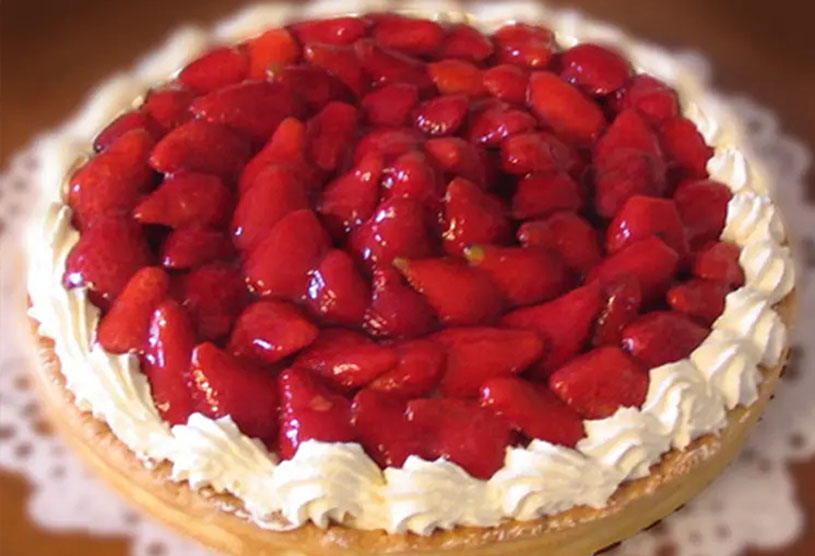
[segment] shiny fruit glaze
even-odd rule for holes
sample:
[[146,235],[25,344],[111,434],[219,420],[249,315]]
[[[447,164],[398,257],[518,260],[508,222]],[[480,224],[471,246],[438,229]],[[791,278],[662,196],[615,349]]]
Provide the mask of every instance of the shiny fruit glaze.
[[688,356],[707,334],[729,291],[744,283],[736,246],[719,241],[731,193],[708,177],[705,166],[712,153],[692,123],[681,117],[676,92],[648,75],[636,75],[622,55],[598,44],[581,44],[562,52],[548,28],[525,24],[507,25],[489,37],[464,24],[447,25],[389,14],[303,22],[267,31],[241,44],[215,48],[183,68],[175,80],[148,91],[142,106],[115,119],[94,141],[95,154],[70,178],[68,198],[81,237],[67,259],[66,287],[85,287],[103,313],[96,340],[111,353],[138,353],[159,411],[169,424],[184,423],[193,411],[214,418],[230,415],[242,431],[288,459],[304,440],[359,442],[381,466],[400,466],[409,455],[453,460],[476,477],[488,477],[502,466],[506,447],[536,438],[571,447],[583,437],[583,419],[604,418],[623,406],[640,406],[648,390],[648,368]]

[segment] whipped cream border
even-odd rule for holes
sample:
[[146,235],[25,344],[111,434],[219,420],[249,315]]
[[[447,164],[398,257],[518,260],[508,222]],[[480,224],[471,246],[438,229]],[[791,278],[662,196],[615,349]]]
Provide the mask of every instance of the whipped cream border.
[[[79,406],[101,419],[146,465],[171,461],[173,481],[188,481],[191,488],[228,492],[242,500],[246,515],[261,526],[275,530],[290,530],[310,521],[323,528],[333,521],[360,529],[427,534],[459,525],[490,527],[509,519],[528,520],[561,512],[580,504],[601,509],[623,481],[648,475],[650,466],[671,449],[683,449],[694,439],[723,429],[727,410],[755,402],[762,377],[758,365],[777,365],[787,344],[787,328],[772,307],[794,289],[794,271],[780,216],[769,197],[765,171],[746,144],[744,132],[723,101],[706,89],[706,76],[695,75],[691,65],[659,48],[630,39],[617,28],[591,20],[573,11],[553,11],[533,1],[468,4],[434,1],[401,2],[326,0],[300,6],[271,4],[251,6],[207,32],[194,27],[180,28],[160,50],[144,58],[130,73],[116,75],[97,89],[82,111],[60,129],[41,139],[39,220],[28,229],[30,315],[40,323],[39,334],[52,338],[68,387]],[[113,118],[141,102],[133,93],[167,80],[212,43],[241,40],[287,20],[388,9],[448,22],[465,21],[488,32],[511,20],[539,21],[551,27],[564,48],[586,40],[610,44],[624,52],[639,71],[650,73],[674,86],[685,100],[684,114],[695,123],[716,152],[707,165],[712,178],[727,184],[733,192],[722,237],[742,247],[740,262],[746,272],[746,285],[727,296],[725,310],[713,325],[711,333],[689,358],[650,370],[650,386],[643,408],[622,408],[609,418],[585,422],[587,435],[573,450],[536,439],[524,448],[508,447],[503,468],[487,481],[475,479],[454,463],[409,457],[403,467],[380,470],[357,443],[303,442],[293,459],[281,462],[259,442],[242,434],[229,416],[215,420],[194,413],[186,424],[169,428],[158,414],[136,356],[107,354],[93,339],[100,315],[83,289],[66,290],[61,281],[68,253],[78,239],[65,198],[66,178],[79,159],[90,154],[93,137]]]

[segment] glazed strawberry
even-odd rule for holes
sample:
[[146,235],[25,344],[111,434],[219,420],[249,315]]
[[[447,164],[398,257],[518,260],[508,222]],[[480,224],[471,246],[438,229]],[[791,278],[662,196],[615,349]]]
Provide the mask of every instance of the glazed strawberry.
[[338,78],[357,96],[364,94],[366,86],[366,79],[361,65],[352,46],[345,46],[316,43],[309,43],[304,47],[304,57],[313,65],[324,69]]
[[266,79],[272,70],[297,62],[301,55],[301,49],[298,43],[286,29],[270,29],[251,41],[247,45],[247,53],[249,66],[248,73],[249,79],[256,80]]
[[622,275],[601,285],[604,296],[604,305],[597,319],[591,343],[596,347],[607,345],[617,345],[621,341],[623,328],[638,316],[642,303],[641,287],[637,279],[632,275]]
[[612,99],[611,106],[618,112],[631,108],[635,109],[641,114],[653,125],[678,115],[679,111],[678,97],[675,91],[659,80],[647,75],[640,74],[632,77],[621,89],[617,91]]
[[724,228],[727,212],[727,207],[732,195],[729,189],[726,185],[710,180],[694,180],[681,183],[675,192],[673,197],[683,223],[692,249],[698,249],[708,242],[719,238]]
[[190,371],[190,381],[195,409],[211,418],[219,418],[229,415],[244,434],[270,443],[274,441],[278,428],[277,406],[278,400],[276,374],[239,359],[223,351],[210,342],[198,344],[193,350]]
[[74,212],[74,222],[82,229],[96,216],[110,210],[130,210],[137,202],[140,196],[148,191],[153,183],[153,174],[146,162],[154,143],[151,135],[143,129],[135,129],[124,134],[103,152],[97,155],[77,170],[69,181],[68,202]]
[[428,216],[422,204],[412,199],[397,198],[380,203],[373,216],[364,224],[351,232],[348,239],[348,248],[353,253],[369,266],[376,265],[383,267],[389,266],[395,257],[420,257],[432,255],[436,252],[435,240],[430,231]]
[[486,69],[483,73],[483,84],[485,88],[490,94],[499,99],[512,103],[521,104],[526,101],[527,86],[529,77],[528,72],[524,69],[515,65],[505,64],[501,64]]
[[290,303],[271,300],[256,302],[246,307],[236,320],[229,341],[229,350],[236,356],[251,359],[260,364],[274,364],[312,344],[319,336],[319,329],[307,319],[299,309]]
[[213,261],[229,259],[235,256],[236,252],[231,240],[223,231],[199,224],[194,224],[173,230],[166,236],[161,246],[160,261],[163,267],[170,269],[184,269],[204,264]]
[[725,285],[732,289],[744,286],[745,276],[739,262],[740,251],[739,247],[732,243],[720,241],[707,244],[703,249],[697,252],[693,264],[693,274],[698,277],[708,279]]
[[166,273],[158,267],[143,267],[131,277],[119,296],[114,300],[108,313],[101,319],[97,332],[97,340],[107,350],[114,353],[121,353],[143,350],[146,346],[150,321],[153,311],[168,293],[170,280]]
[[395,269],[388,267],[374,268],[372,285],[373,291],[371,303],[366,313],[364,326],[366,331],[374,337],[391,338],[398,338],[419,336],[428,332],[436,325],[435,313],[422,296],[407,285],[400,274]]
[[171,174],[182,171],[207,173],[227,177],[236,175],[248,160],[251,153],[249,143],[246,138],[224,126],[199,120],[190,121],[170,131],[153,149],[150,159],[150,164],[155,170]]
[[418,103],[418,92],[415,85],[403,83],[393,83],[375,89],[364,96],[361,101],[361,105],[367,116],[368,121],[372,124],[383,126],[400,126],[406,124],[413,109]]
[[210,340],[218,339],[228,334],[235,319],[249,300],[244,282],[239,271],[230,263],[214,262],[197,267],[178,277],[174,286],[177,298],[190,313],[201,337]]
[[488,108],[473,115],[467,131],[467,137],[471,142],[490,146],[497,146],[508,136],[533,130],[537,125],[536,119],[525,110],[510,108],[506,106],[496,106]]
[[310,347],[300,353],[294,361],[295,367],[309,370],[337,388],[346,391],[363,387],[394,367],[397,362],[397,354],[392,348],[378,344],[363,334],[344,329],[322,329],[318,338]]
[[535,331],[547,346],[547,350],[539,368],[534,374],[544,376],[576,356],[586,344],[597,316],[601,309],[602,299],[600,287],[595,282],[573,290],[558,298],[539,305],[515,310],[503,316],[500,322],[502,326]]
[[150,265],[154,259],[140,227],[125,213],[107,212],[99,215],[86,225],[81,234],[78,241],[67,257],[63,282],[66,288],[87,287],[99,299],[108,303],[118,296],[134,273],[144,266]]
[[424,142],[424,136],[418,131],[409,127],[382,127],[369,132],[358,141],[354,151],[354,163],[358,165],[364,156],[373,151],[381,154],[386,161],[417,148]]
[[288,88],[299,98],[304,102],[311,112],[318,110],[330,101],[350,101],[354,98],[354,94],[348,86],[336,76],[317,66],[301,64],[297,65],[287,66],[281,69],[275,69],[271,74],[271,80]]
[[438,49],[445,34],[444,28],[437,23],[424,19],[418,19],[395,15],[390,15],[378,20],[373,29],[372,36],[380,45],[414,55],[430,54]]
[[311,276],[307,294],[309,306],[322,322],[345,325],[361,325],[370,299],[370,286],[356,268],[354,261],[345,251],[335,249],[328,252]]
[[296,23],[290,26],[290,30],[301,43],[321,43],[341,45],[351,44],[368,33],[369,23],[365,18],[349,17],[339,17],[337,18],[305,21]]
[[470,267],[463,262],[458,260],[436,258],[438,259],[395,259],[394,263],[415,290],[422,294],[435,311],[442,323],[448,325],[461,325],[478,324],[491,321],[496,317],[501,307],[501,297],[498,289],[485,272]]
[[501,155],[502,167],[505,172],[512,174],[521,175],[533,172],[555,172],[562,171],[573,173],[581,164],[578,154],[574,149],[560,140],[554,135],[544,131],[539,132],[519,133],[506,138],[501,143]]
[[299,116],[302,111],[299,99],[293,95],[291,90],[278,83],[271,83],[264,81],[248,81],[222,88],[194,100],[190,106],[190,111],[199,118],[212,123],[222,124],[240,132],[258,141],[264,141],[271,136],[283,119],[292,116]]
[[709,326],[724,312],[725,298],[729,290],[724,284],[710,280],[695,278],[670,288],[666,297],[668,303],[671,308],[692,318],[705,326]]
[[543,71],[531,73],[529,84],[528,101],[533,110],[544,123],[556,132],[581,144],[589,144],[597,138],[605,127],[605,118],[599,106],[572,85],[562,80],[554,73]]
[[380,181],[383,163],[381,154],[374,152],[369,152],[354,168],[330,182],[324,187],[317,211],[323,216],[333,229],[347,231],[358,226],[370,218],[375,210],[380,197]]
[[634,276],[639,282],[644,303],[648,303],[662,297],[669,286],[678,266],[679,258],[677,253],[657,237],[653,236],[646,239],[638,241],[627,246],[600,262],[587,276],[587,282],[598,279],[605,284],[627,274]]
[[356,42],[354,46],[357,57],[365,70],[373,79],[374,83],[384,84],[393,83],[405,83],[415,85],[420,92],[429,90],[432,86],[432,82],[426,71],[426,64],[418,59],[388,48],[383,47],[371,39],[364,38]]
[[596,212],[602,217],[611,218],[619,211],[628,199],[634,195],[642,195],[656,197],[662,196],[666,188],[666,169],[664,161],[660,157],[635,149],[621,149],[605,159],[601,167],[595,167],[595,196],[594,203]]
[[357,121],[358,117],[356,108],[348,104],[340,102],[330,102],[320,112],[307,122],[307,150],[312,160],[317,166],[326,171],[332,171],[337,169],[350,149],[350,145],[357,128]]
[[547,250],[527,247],[504,247],[489,245],[474,245],[464,250],[465,257],[471,265],[487,272],[498,287],[507,302],[512,306],[528,305],[551,299],[565,292],[571,285],[571,277],[560,258]]
[[228,47],[223,47],[214,50],[197,59],[188,65],[180,72],[178,79],[188,87],[199,92],[210,92],[241,81],[247,77],[249,69],[248,61],[244,52],[238,48]]
[[700,178],[706,178],[708,174],[706,168],[708,160],[713,156],[713,149],[707,145],[694,124],[686,118],[677,117],[663,121],[659,128],[660,138],[667,157],[675,172],[681,177]]
[[142,109],[165,130],[174,128],[186,122],[193,117],[189,109],[190,105],[197,95],[196,93],[180,83],[173,82],[165,86],[155,89],[151,89],[147,94]]
[[492,194],[485,192],[473,183],[463,178],[456,178],[448,184],[445,200],[444,219],[446,228],[443,235],[445,250],[452,255],[460,255],[467,246],[476,243],[500,243],[506,241],[511,235],[510,225],[505,213],[505,209],[500,199]]
[[185,173],[166,178],[159,187],[142,200],[133,210],[133,218],[143,224],[161,224],[174,228],[184,227],[193,224],[220,226],[226,224],[233,209],[232,193],[217,176],[194,173]]
[[526,247],[538,247],[547,249],[559,254],[561,258],[569,269],[578,274],[583,274],[595,266],[602,258],[597,232],[591,224],[579,216],[571,212],[562,211],[554,214],[545,219],[525,222],[519,227],[516,235],[519,242]]
[[163,132],[159,125],[153,120],[149,114],[141,111],[133,111],[121,115],[100,132],[94,140],[93,146],[95,151],[102,151],[106,149],[127,133],[136,129],[146,131],[154,140],[160,138]]
[[648,372],[619,348],[610,346],[597,348],[578,357],[556,370],[549,378],[549,385],[552,391],[571,408],[587,419],[599,419],[610,417],[621,407],[639,407],[645,400],[649,382]]
[[421,441],[418,428],[408,421],[405,400],[396,396],[366,388],[357,393],[354,398],[351,411],[354,430],[359,441],[371,457],[383,468],[388,466],[401,467],[409,455],[421,453]]
[[497,377],[484,382],[480,390],[480,403],[482,407],[489,409],[506,420],[515,428],[521,431],[529,438],[544,440],[556,444],[572,447],[585,435],[582,417],[566,405],[557,397],[544,387],[513,377]]
[[642,316],[623,329],[622,342],[622,347],[645,365],[652,368],[687,357],[704,339],[709,333],[708,329],[696,323],[687,316],[673,311],[655,311]]
[[513,218],[520,220],[545,216],[562,210],[578,212],[583,208],[583,195],[579,185],[567,174],[562,172],[553,172],[545,173],[541,172],[529,174],[518,181],[517,189],[512,199],[512,214]]
[[523,67],[542,68],[548,64],[554,52],[555,47],[554,36],[551,31],[542,27],[529,25],[521,23],[515,23],[501,28],[494,34],[493,39],[495,44],[496,56],[499,62],[518,65]]
[[258,176],[268,165],[275,164],[289,166],[290,170],[301,180],[305,189],[310,190],[316,177],[316,169],[308,167],[305,156],[306,138],[306,126],[294,117],[283,120],[267,143],[245,166],[240,176],[239,183],[239,195],[243,195],[251,188]]
[[488,58],[493,53],[493,46],[490,40],[477,30],[470,26],[465,24],[455,24],[447,26],[446,34],[437,52],[438,58],[459,58],[476,62],[481,62]]
[[292,212],[283,217],[266,233],[256,243],[244,260],[244,273],[248,285],[257,295],[279,297],[297,300],[302,299],[306,294],[310,273],[318,264],[324,254],[330,247],[330,239],[312,210],[305,209]]
[[511,430],[507,422],[486,409],[479,408],[477,403],[466,400],[448,399],[417,399],[409,402],[407,408],[408,419],[419,429],[422,440],[422,449],[420,453],[425,459],[432,460],[441,457],[459,465],[476,478],[486,479],[503,466],[505,451],[511,440]]
[[596,142],[593,149],[593,163],[601,168],[597,172],[602,173],[606,167],[620,151],[631,149],[643,152],[658,158],[662,158],[662,152],[657,134],[636,110],[628,109],[620,113]]
[[336,393],[321,383],[306,370],[293,368],[284,371],[279,378],[280,402],[280,434],[278,444],[278,452],[282,459],[291,459],[295,454],[300,444],[307,440],[316,440],[324,442],[350,442],[356,437],[351,421],[351,403],[344,397]]
[[426,396],[437,386],[445,370],[446,355],[444,349],[435,342],[423,339],[400,342],[394,345],[398,359],[395,367],[381,375],[367,386],[366,390],[370,390],[386,393],[406,399]]
[[675,204],[672,200],[636,195],[629,198],[610,223],[606,231],[606,252],[615,253],[634,242],[653,236],[661,239],[681,257],[688,254],[688,244],[683,225]]
[[194,411],[192,396],[188,383],[190,376],[191,356],[196,341],[194,328],[188,314],[178,303],[171,299],[166,299],[156,307],[150,318],[147,347],[142,362],[142,369],[149,381],[154,402],[163,419],[171,425],[186,423],[190,414]]
[[429,136],[453,135],[463,123],[468,112],[468,99],[463,95],[455,94],[439,96],[424,102],[418,109],[415,118],[415,126]]
[[470,62],[464,60],[449,59],[428,64],[428,72],[434,83],[441,94],[462,94],[470,96],[479,96],[485,92],[481,70]]
[[460,397],[469,398],[476,397],[483,383],[493,378],[520,374],[541,358],[544,352],[544,342],[532,331],[482,327],[446,328],[433,335],[432,339],[445,347],[446,353],[446,370],[441,382],[441,393],[447,397]]
[[266,166],[256,176],[251,187],[241,196],[232,218],[231,229],[235,245],[242,249],[250,249],[284,217],[293,212],[309,207],[308,195],[297,175],[290,166],[272,163]]
[[561,57],[561,77],[566,80],[580,87],[589,94],[601,96],[610,94],[623,86],[631,73],[630,64],[618,53],[598,45],[589,43],[583,43],[566,50]]
[[459,176],[482,186],[486,184],[486,170],[481,149],[458,137],[444,137],[431,139],[424,144],[428,154],[438,167],[451,176]]
[[386,191],[386,198],[404,198],[413,199],[420,202],[431,212],[438,213],[440,209],[445,190],[444,184],[441,174],[431,163],[426,154],[419,151],[413,150],[400,155],[389,167],[382,183]]

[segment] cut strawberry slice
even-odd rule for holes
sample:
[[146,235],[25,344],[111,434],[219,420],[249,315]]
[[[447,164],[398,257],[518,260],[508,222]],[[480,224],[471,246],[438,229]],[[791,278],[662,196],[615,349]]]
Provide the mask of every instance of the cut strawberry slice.
[[406,17],[393,14],[389,14],[388,16],[380,19],[375,24],[372,35],[375,40],[383,46],[414,55],[431,54],[439,48],[446,32],[443,27],[437,23],[429,20]]
[[483,73],[483,83],[485,88],[490,94],[499,99],[512,103],[521,104],[526,101],[526,94],[529,76],[527,71],[522,68],[515,65],[503,64],[486,69]]
[[307,290],[310,272],[316,267],[324,254],[330,248],[330,239],[317,218],[312,211],[306,209],[289,213],[282,218],[264,235],[260,238],[244,260],[244,272],[249,286],[257,295],[281,297],[296,300],[304,299]]
[[571,286],[572,280],[561,259],[547,250],[529,247],[504,247],[488,245],[476,245],[465,249],[465,256],[471,265],[487,272],[510,305],[515,306],[527,305],[552,299],[563,293]]
[[708,160],[713,156],[713,149],[707,145],[693,122],[685,118],[677,117],[662,122],[659,129],[660,138],[668,159],[672,166],[672,170],[681,177],[698,178],[705,178],[709,175],[706,168]]
[[228,235],[222,231],[198,224],[194,224],[189,226],[176,229],[170,232],[162,243],[160,257],[161,264],[166,268],[178,270],[190,268],[214,261],[230,259],[236,255],[236,251]]
[[530,383],[522,379],[511,377],[499,377],[487,381],[482,385],[480,401],[482,407],[489,409],[506,420],[515,428],[521,431],[528,437],[570,447],[574,447],[585,434],[582,417],[562,402],[559,398],[540,385]]
[[487,171],[484,164],[483,150],[458,137],[433,138],[427,141],[425,147],[430,158],[444,171],[452,176],[459,176],[469,180],[483,187],[486,187],[486,177]]
[[370,299],[370,286],[356,268],[354,261],[345,251],[335,249],[328,252],[311,277],[308,289],[308,303],[314,313],[325,323],[355,326],[361,325]]
[[558,212],[543,220],[525,222],[519,228],[516,235],[519,242],[526,247],[538,247],[547,249],[559,254],[561,258],[572,271],[581,275],[593,268],[602,258],[601,252],[596,230],[588,221],[571,212]]
[[744,272],[739,262],[740,250],[737,245],[727,242],[711,242],[696,254],[693,264],[693,274],[698,277],[708,279],[725,285],[732,289],[744,286],[745,278]]
[[133,211],[133,217],[143,224],[161,224],[174,228],[186,227],[193,224],[210,225],[217,227],[227,223],[233,208],[233,204],[231,192],[218,177],[205,174],[185,173],[180,175],[166,178],[159,187],[138,204]]
[[214,50],[197,59],[188,65],[180,72],[178,79],[190,88],[200,92],[209,92],[244,80],[248,76],[249,66],[245,53],[241,49],[230,47],[222,47]]
[[229,340],[229,349],[235,356],[250,358],[259,364],[274,364],[312,344],[318,337],[319,329],[313,324],[292,304],[279,301],[258,301],[245,308],[236,321]]
[[288,118],[282,121],[270,139],[257,155],[248,162],[241,173],[239,181],[239,195],[244,195],[253,185],[258,176],[267,166],[272,164],[287,165],[294,174],[303,182],[302,187],[307,190],[311,189],[317,173],[316,169],[308,166],[305,157],[306,131],[305,124],[294,118]]
[[636,110],[630,109],[621,112],[594,145],[593,152],[593,163],[602,168],[611,160],[612,162],[616,153],[631,149],[646,153],[658,158],[662,158],[662,152],[657,134]]
[[447,25],[447,32],[436,54],[440,58],[459,58],[476,62],[481,62],[490,57],[493,52],[493,46],[490,40],[471,26],[464,24]]
[[381,375],[394,367],[397,362],[396,352],[391,348],[379,344],[362,334],[343,329],[322,329],[318,338],[309,348],[299,354],[294,363],[295,367],[309,370],[343,391],[353,390],[365,386]]
[[380,198],[380,180],[383,168],[382,156],[376,152],[370,152],[353,169],[330,182],[324,187],[318,208],[318,212],[324,217],[332,230],[349,231],[358,226],[370,218],[375,210]]
[[277,385],[275,373],[252,365],[227,353],[210,343],[203,343],[196,346],[192,352],[191,373],[190,382],[196,410],[213,419],[229,415],[244,434],[270,443],[275,440],[278,428],[278,418],[277,414],[278,398]]
[[446,370],[441,382],[441,393],[448,397],[476,397],[482,385],[491,378],[520,374],[541,358],[544,352],[544,344],[536,334],[530,331],[483,327],[466,327],[445,329],[433,335],[432,339],[445,347],[447,356]]
[[164,130],[170,130],[186,122],[192,118],[192,114],[189,109],[191,103],[196,98],[197,94],[179,82],[172,82],[162,87],[150,90],[147,94],[144,102],[143,109]]
[[672,200],[636,195],[629,198],[610,223],[606,231],[606,249],[608,253],[615,253],[635,242],[653,236],[660,238],[683,259],[689,252],[688,243],[680,217],[675,204]]
[[339,17],[337,18],[305,21],[296,23],[290,26],[291,31],[301,43],[320,43],[342,45],[352,44],[367,34],[370,24],[367,19],[354,17]]
[[412,128],[402,127],[393,128],[383,127],[371,131],[362,137],[355,147],[353,160],[356,165],[370,152],[374,151],[382,155],[386,162],[408,152],[416,149],[422,145],[425,139],[419,131]]
[[334,101],[328,104],[316,115],[307,122],[307,150],[311,158],[317,166],[326,171],[336,170],[342,163],[349,152],[353,137],[356,131],[358,117],[356,108],[348,104]]
[[275,69],[271,74],[271,78],[274,82],[279,83],[289,89],[306,104],[311,112],[315,112],[331,101],[345,101],[349,102],[353,100],[354,94],[348,86],[337,77],[324,69],[313,65],[293,65],[279,69]]
[[416,86],[403,83],[395,83],[380,87],[370,92],[362,98],[361,105],[367,116],[368,121],[372,124],[383,126],[401,126],[406,124],[413,109],[418,103],[418,92]]
[[485,192],[473,183],[463,178],[455,178],[448,185],[445,200],[444,220],[446,228],[442,235],[445,249],[450,255],[460,255],[467,246],[476,243],[503,243],[511,237],[511,228],[500,198]]
[[448,59],[428,64],[428,72],[434,83],[441,94],[461,94],[473,97],[481,95],[485,92],[483,81],[482,72],[480,68],[468,61],[455,59]]
[[666,298],[670,307],[676,311],[683,313],[696,320],[704,326],[709,326],[723,313],[725,305],[725,298],[728,292],[727,286],[721,283],[710,280],[696,278],[675,286],[668,291]]
[[153,149],[149,164],[156,170],[170,174],[181,171],[206,173],[229,177],[237,175],[251,155],[250,144],[246,138],[224,126],[199,120],[192,120],[170,131]]
[[547,351],[539,367],[533,374],[545,376],[558,367],[578,354],[587,343],[593,325],[602,305],[601,288],[595,283],[575,289],[564,295],[551,301],[538,305],[513,311],[503,316],[500,322],[503,326],[533,331],[537,333],[547,346]]
[[363,96],[366,86],[366,79],[361,65],[352,46],[333,45],[318,43],[310,43],[305,45],[304,54],[305,59],[315,66],[324,69],[338,78],[357,96]]
[[445,369],[446,354],[440,345],[430,340],[419,339],[399,343],[394,345],[398,359],[395,367],[381,375],[368,385],[367,389],[390,394],[405,399],[415,398],[425,396],[431,393],[440,381]]
[[632,77],[611,99],[611,107],[618,112],[631,108],[635,109],[641,114],[653,125],[678,115],[679,111],[678,97],[675,91],[662,82],[650,76],[640,74]]
[[511,440],[511,429],[507,422],[490,411],[479,407],[476,402],[452,399],[417,399],[409,402],[407,408],[408,419],[417,427],[422,441],[422,449],[420,453],[425,459],[443,458],[459,465],[476,478],[487,479],[503,466],[506,449]]
[[394,268],[375,268],[373,275],[373,295],[370,307],[366,312],[364,328],[371,336],[387,338],[399,338],[419,336],[431,330],[436,324],[435,313],[422,296],[405,284],[401,276]]
[[589,43],[583,43],[566,50],[561,56],[562,69],[561,74],[562,78],[580,87],[589,94],[600,96],[612,93],[624,85],[631,72],[631,65],[618,53],[598,45]]
[[409,422],[406,413],[406,403],[402,398],[386,393],[366,388],[357,393],[353,401],[351,412],[355,433],[368,454],[382,467],[401,467],[409,455],[421,453],[421,440],[418,427]]
[[428,91],[432,86],[432,82],[426,71],[426,64],[420,60],[394,50],[380,46],[372,39],[365,38],[357,41],[354,46],[357,57],[365,70],[373,79],[374,83],[404,83],[411,84],[417,87],[419,91]]
[[612,416],[620,407],[640,407],[645,399],[649,382],[648,373],[634,360],[618,348],[609,346],[595,349],[584,354],[558,369],[550,376],[549,383],[551,390],[569,406],[587,419],[601,419]]
[[672,311],[658,311],[644,315],[627,326],[623,331],[622,346],[636,358],[649,367],[657,367],[664,364],[676,361],[688,356],[704,339],[709,333],[708,329],[697,324],[688,317],[680,313]]
[[542,68],[548,65],[554,53],[556,47],[553,33],[548,29],[538,26],[534,26],[522,23],[515,23],[501,28],[494,34],[493,39],[495,46],[497,60],[502,63],[514,64],[523,67]]
[[512,200],[512,217],[519,220],[540,217],[562,210],[578,212],[583,208],[583,194],[578,184],[567,174],[560,172],[558,173],[536,173],[530,174],[519,180],[516,191]]
[[301,49],[294,37],[285,29],[272,29],[251,40],[247,45],[247,52],[249,65],[248,78],[255,80],[266,79],[275,69],[294,63],[300,59]]
[[622,338],[622,330],[638,316],[642,303],[642,296],[639,281],[632,275],[623,275],[601,285],[605,298],[605,304],[599,315],[596,323],[592,340],[592,345],[596,347],[607,345],[618,345]]
[[386,198],[404,198],[413,199],[421,203],[433,214],[440,212],[445,189],[441,174],[430,162],[424,153],[413,150],[399,156],[387,170],[382,183],[386,190]]
[[675,192],[673,197],[686,231],[691,248],[695,250],[701,248],[706,242],[718,240],[725,226],[728,204],[732,196],[728,186],[712,180],[694,180],[681,183]]
[[138,129],[147,132],[152,139],[157,140],[163,135],[163,131],[148,113],[141,111],[134,111],[123,114],[117,118],[101,131],[94,140],[93,146],[95,151],[103,151],[113,144],[121,137],[131,131]]
[[599,106],[572,85],[562,80],[554,73],[542,71],[532,73],[529,83],[528,100],[534,112],[550,127],[557,133],[561,134],[580,144],[589,144],[598,137],[606,125],[605,118]]
[[170,277],[159,267],[144,267],[134,274],[127,283],[122,292],[113,302],[109,311],[100,321],[97,333],[98,342],[107,350],[114,353],[124,353],[130,351],[139,351],[145,349],[148,333],[148,329],[153,311],[169,292]]
[[533,130],[537,125],[536,119],[528,112],[524,110],[511,108],[504,106],[493,106],[479,112],[472,116],[467,132],[468,139],[474,143],[490,146],[496,146],[509,136]]
[[512,174],[521,175],[533,172],[557,172],[564,171],[573,175],[579,170],[581,163],[578,153],[571,147],[552,134],[544,131],[520,133],[508,137],[501,142],[501,157],[502,167],[505,172]]
[[619,149],[604,159],[602,166],[595,167],[594,171],[595,191],[595,210],[602,218],[613,218],[629,198],[635,195],[642,195],[660,198],[667,188],[665,164],[661,158],[640,150],[632,149]]
[[217,262],[203,265],[177,277],[177,281],[175,285],[177,298],[192,316],[201,337],[210,340],[218,339],[228,334],[236,317],[248,302],[248,294],[242,277],[237,268],[230,264]]
[[425,102],[418,108],[415,118],[415,126],[427,135],[433,136],[453,135],[463,123],[467,115],[469,107],[467,96],[456,94],[436,97]]
[[448,325],[464,325],[485,323],[494,320],[501,308],[501,295],[497,287],[485,272],[468,266],[462,261],[450,259],[399,259],[392,261],[415,290],[422,294],[435,311],[442,323]]

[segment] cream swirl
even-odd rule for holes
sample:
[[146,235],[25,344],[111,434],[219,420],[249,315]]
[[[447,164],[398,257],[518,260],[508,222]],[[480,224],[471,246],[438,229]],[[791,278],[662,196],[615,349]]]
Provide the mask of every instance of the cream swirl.
[[724,311],[712,326],[717,329],[728,330],[749,342],[755,349],[761,363],[768,366],[773,366],[777,365],[787,344],[787,330],[781,318],[773,309],[769,301],[758,291],[748,286],[727,294]]
[[753,192],[740,192],[733,195],[729,202],[725,226],[722,235],[722,239],[732,242],[742,247],[750,243],[762,241],[771,241],[780,244],[784,239],[784,228],[776,208],[769,198]]
[[714,329],[702,343],[690,354],[690,359],[705,377],[710,385],[721,395],[725,402],[725,408],[729,410],[739,405],[751,405],[758,397],[758,387],[761,377],[758,367],[759,355],[755,348],[735,333],[725,329]]
[[795,283],[793,263],[789,248],[771,240],[750,242],[743,247],[738,260],[745,273],[746,282],[763,296],[771,303],[777,303],[791,292]]
[[713,157],[708,161],[707,169],[711,178],[722,183],[727,184],[734,191],[749,191],[753,181],[751,178],[751,171],[746,158],[741,150],[731,146],[715,152]]

